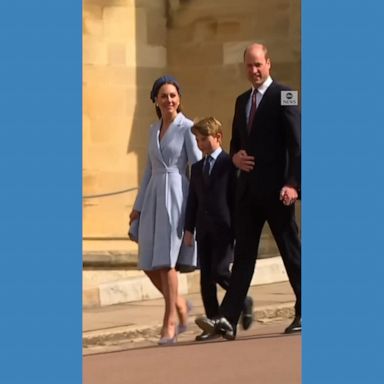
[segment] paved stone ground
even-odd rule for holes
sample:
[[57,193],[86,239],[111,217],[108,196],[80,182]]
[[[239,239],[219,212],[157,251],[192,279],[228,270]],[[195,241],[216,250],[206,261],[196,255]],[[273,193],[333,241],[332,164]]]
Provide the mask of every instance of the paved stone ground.
[[[163,299],[157,299],[138,302],[122,304],[93,309],[83,310],[83,355],[103,352],[113,351],[146,345],[157,345],[160,331],[163,308]],[[294,296],[289,284],[285,282],[253,287],[249,291],[255,302],[254,311],[255,327],[292,318],[294,314]],[[200,331],[194,323],[195,317],[204,314],[200,294],[191,294],[186,297],[193,305],[188,324],[188,331],[179,336],[178,341],[192,341]],[[225,294],[221,291],[219,295],[221,298]]]

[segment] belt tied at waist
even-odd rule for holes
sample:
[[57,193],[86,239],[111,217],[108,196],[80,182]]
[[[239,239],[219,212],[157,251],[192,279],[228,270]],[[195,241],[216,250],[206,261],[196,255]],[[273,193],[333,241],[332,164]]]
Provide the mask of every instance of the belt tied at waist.
[[177,168],[166,168],[162,169],[157,169],[152,171],[152,175],[158,175],[165,174],[176,173],[183,174],[181,170]]

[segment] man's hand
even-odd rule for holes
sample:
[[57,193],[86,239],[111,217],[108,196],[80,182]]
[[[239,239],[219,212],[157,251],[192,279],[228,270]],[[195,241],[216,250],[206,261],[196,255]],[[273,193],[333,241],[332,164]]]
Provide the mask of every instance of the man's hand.
[[285,186],[281,189],[280,194],[280,199],[283,203],[284,205],[288,206],[296,202],[297,198],[298,198],[298,194],[295,188],[287,186]]
[[194,240],[193,232],[192,234],[191,232],[187,230],[184,232],[184,236],[183,241],[186,246],[193,246]]
[[255,165],[254,156],[248,156],[245,150],[241,150],[239,151],[233,155],[232,160],[235,166],[241,170],[247,172],[251,171],[254,167]]

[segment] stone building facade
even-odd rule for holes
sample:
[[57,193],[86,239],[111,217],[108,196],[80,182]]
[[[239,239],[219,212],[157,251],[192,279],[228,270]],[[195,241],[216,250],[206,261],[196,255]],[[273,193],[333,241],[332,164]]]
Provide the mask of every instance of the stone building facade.
[[[301,33],[300,28],[301,4],[299,0],[102,0],[83,0],[83,237],[88,245],[94,240],[104,248],[115,247],[117,241],[121,249],[134,250],[137,245],[127,240],[128,218],[145,165],[149,124],[157,119],[154,108],[148,96],[154,79],[166,73],[176,76],[182,87],[182,101],[185,113],[193,120],[212,114],[222,122],[224,127],[224,148],[228,149],[235,96],[249,87],[243,71],[242,58],[244,47],[252,41],[264,42],[269,48],[272,60],[272,76],[300,91]],[[261,246],[263,255],[276,254],[275,246],[266,227]]]

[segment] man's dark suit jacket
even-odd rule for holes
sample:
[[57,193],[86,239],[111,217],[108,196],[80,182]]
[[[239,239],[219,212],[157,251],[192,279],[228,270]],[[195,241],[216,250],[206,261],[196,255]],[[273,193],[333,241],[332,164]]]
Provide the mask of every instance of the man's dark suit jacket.
[[279,192],[284,185],[293,186],[300,194],[301,176],[301,129],[300,112],[298,106],[287,106],[281,105],[281,91],[290,89],[273,81],[264,94],[257,108],[250,134],[247,130],[246,106],[250,98],[251,90],[246,91],[237,98],[232,129],[232,137],[230,145],[230,151],[231,157],[237,152],[242,149],[246,150],[247,154],[255,157],[255,168],[250,172],[241,172],[238,181],[238,199],[242,198],[246,190],[251,190],[252,196],[262,198]]
[[217,233],[224,239],[233,238],[232,218],[233,214],[235,183],[235,168],[230,157],[226,152],[222,151],[217,158],[212,168],[208,183],[203,179],[203,170],[204,158],[196,163],[192,165],[189,192],[186,209],[185,224],[184,228],[193,233],[196,228],[196,241],[207,233]]

